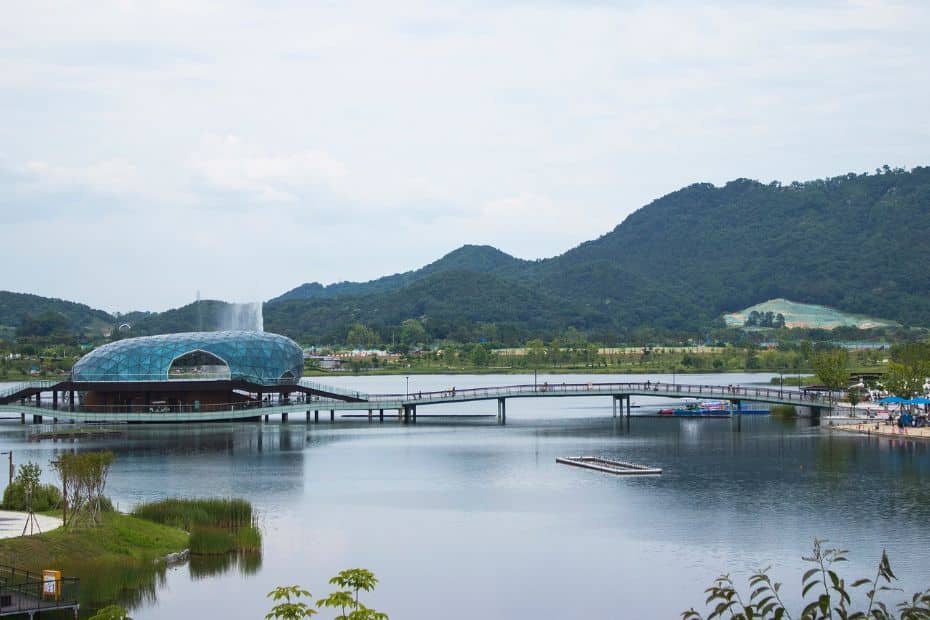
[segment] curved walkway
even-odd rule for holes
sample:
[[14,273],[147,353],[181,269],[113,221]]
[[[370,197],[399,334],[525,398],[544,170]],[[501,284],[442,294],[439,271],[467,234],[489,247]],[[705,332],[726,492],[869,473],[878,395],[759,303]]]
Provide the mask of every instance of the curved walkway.
[[[27,513],[14,511],[4,511],[0,510],[0,538],[10,538],[17,537],[22,535],[26,523]],[[61,527],[62,521],[60,518],[37,514],[35,516],[39,529],[34,533],[47,532]]]

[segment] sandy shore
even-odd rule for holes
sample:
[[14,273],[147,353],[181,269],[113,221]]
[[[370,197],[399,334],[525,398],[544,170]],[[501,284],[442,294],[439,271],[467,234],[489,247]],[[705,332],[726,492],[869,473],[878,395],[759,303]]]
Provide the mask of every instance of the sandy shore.
[[[0,538],[10,538],[22,535],[26,523],[27,513],[23,512],[4,511],[0,511]],[[38,528],[34,533],[51,531],[62,526],[62,520],[59,518],[36,514],[35,517],[38,524]],[[29,534],[28,527],[25,533]]]

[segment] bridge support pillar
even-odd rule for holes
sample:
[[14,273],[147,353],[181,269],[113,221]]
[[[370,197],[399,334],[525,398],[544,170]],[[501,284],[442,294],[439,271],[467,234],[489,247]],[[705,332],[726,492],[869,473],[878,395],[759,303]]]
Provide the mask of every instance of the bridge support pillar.
[[368,422],[371,423],[372,423],[373,419],[373,411],[372,409],[368,409]]
[[21,424],[25,424],[26,422],[26,415],[23,411],[23,413],[21,413]]
[[57,410],[58,408],[58,392],[57,390],[53,390],[52,395],[52,406],[53,410]]
[[631,397],[630,395],[626,395],[626,415],[627,419],[629,419],[631,415]]
[[617,417],[618,400],[619,400],[623,397],[616,395],[612,395],[612,417],[615,418]]
[[821,421],[821,417],[823,408],[815,406],[810,406],[811,416],[811,426],[819,426]]
[[282,424],[283,423],[287,423],[288,419],[288,414],[287,412],[283,412],[281,415]]
[[319,422],[319,410],[314,410],[314,422],[317,423]]
[[383,423],[384,421],[384,412],[383,408],[381,409],[379,409],[379,423]]
[[412,417],[411,416],[412,423],[416,424],[417,420],[417,406],[413,405],[411,409]]
[[734,413],[735,421],[735,429],[737,432],[741,432],[742,410],[742,401],[738,400],[733,401],[736,406]]
[[334,423],[335,419],[335,413],[333,409],[331,409],[330,412],[330,419],[331,423]]
[[69,411],[72,412],[75,410],[75,394],[74,390],[70,390],[69,393]]
[[37,414],[33,414],[33,423],[36,424],[41,424],[43,423],[43,419],[42,415]]
[[266,414],[264,416],[264,422],[267,423],[269,422],[269,416],[270,415]]
[[506,398],[498,398],[498,423],[502,425],[506,424]]
[[308,423],[310,422],[311,412],[310,410],[307,410],[306,413],[305,421]]

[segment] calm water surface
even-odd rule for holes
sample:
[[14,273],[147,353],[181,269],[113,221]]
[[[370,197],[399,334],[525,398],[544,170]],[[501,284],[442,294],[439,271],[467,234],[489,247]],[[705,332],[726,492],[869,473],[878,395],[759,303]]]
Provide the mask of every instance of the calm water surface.
[[[927,445],[831,434],[803,420],[787,423],[765,417],[746,417],[738,434],[728,420],[635,418],[665,403],[641,397],[630,424],[612,419],[609,397],[508,400],[508,425],[494,424],[495,402],[420,409],[419,423],[408,426],[346,418],[307,426],[303,421],[176,426],[132,426],[123,440],[80,444],[79,449],[106,447],[118,453],[107,490],[123,511],[139,502],[169,496],[243,496],[258,509],[265,542],[260,568],[192,573],[189,566],[174,567],[131,613],[137,619],[196,617],[263,618],[269,606],[263,595],[277,585],[300,583],[317,595],[328,593],[327,579],[341,569],[360,565],[374,571],[382,582],[366,602],[396,619],[473,618],[673,617],[704,600],[703,589],[722,571],[744,579],[754,569],[769,563],[791,597],[797,597],[803,556],[816,536],[852,550],[850,576],[870,574],[884,546],[908,593],[929,585],[930,452]],[[618,478],[554,463],[557,455],[600,454],[664,468],[660,477]],[[31,459],[44,465],[68,445],[26,442],[29,426],[0,422],[0,448],[14,450],[19,463]],[[522,383],[526,376],[418,376],[410,378],[410,391]],[[371,392],[404,392],[404,377],[335,377],[328,382]],[[769,375],[687,376],[688,383],[767,383]],[[545,376],[539,382],[626,381],[623,377]],[[489,418],[428,418],[427,413],[488,414]]]

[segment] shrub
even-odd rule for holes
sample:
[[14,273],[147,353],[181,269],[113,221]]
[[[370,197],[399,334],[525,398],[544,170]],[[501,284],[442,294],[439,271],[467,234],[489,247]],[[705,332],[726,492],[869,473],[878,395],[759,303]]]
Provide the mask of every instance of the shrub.
[[[51,484],[37,485],[33,493],[32,510],[36,512],[42,512],[59,508],[62,501],[61,491],[55,486]],[[22,511],[28,511],[25,484],[21,481],[15,480],[4,490],[2,507],[7,510]]]
[[[802,620],[821,620],[837,618],[863,620],[930,620],[930,589],[916,594],[893,607],[880,599],[884,593],[901,589],[892,587],[892,583],[897,580],[884,550],[874,576],[848,582],[834,570],[834,565],[847,561],[847,551],[842,549],[824,548],[823,541],[814,539],[812,556],[801,558],[812,566],[801,578],[804,607],[796,617]],[[722,575],[705,591],[708,595],[706,603],[714,608],[707,620],[717,618],[730,618],[742,620],[777,620],[795,617],[787,610],[780,594],[781,584],[772,581],[766,568],[757,571],[749,580],[750,595],[741,595],[729,575]],[[863,586],[869,588],[865,593],[866,609],[855,612],[852,608],[852,595]],[[703,616],[693,608],[682,613],[683,620],[703,620]]]

